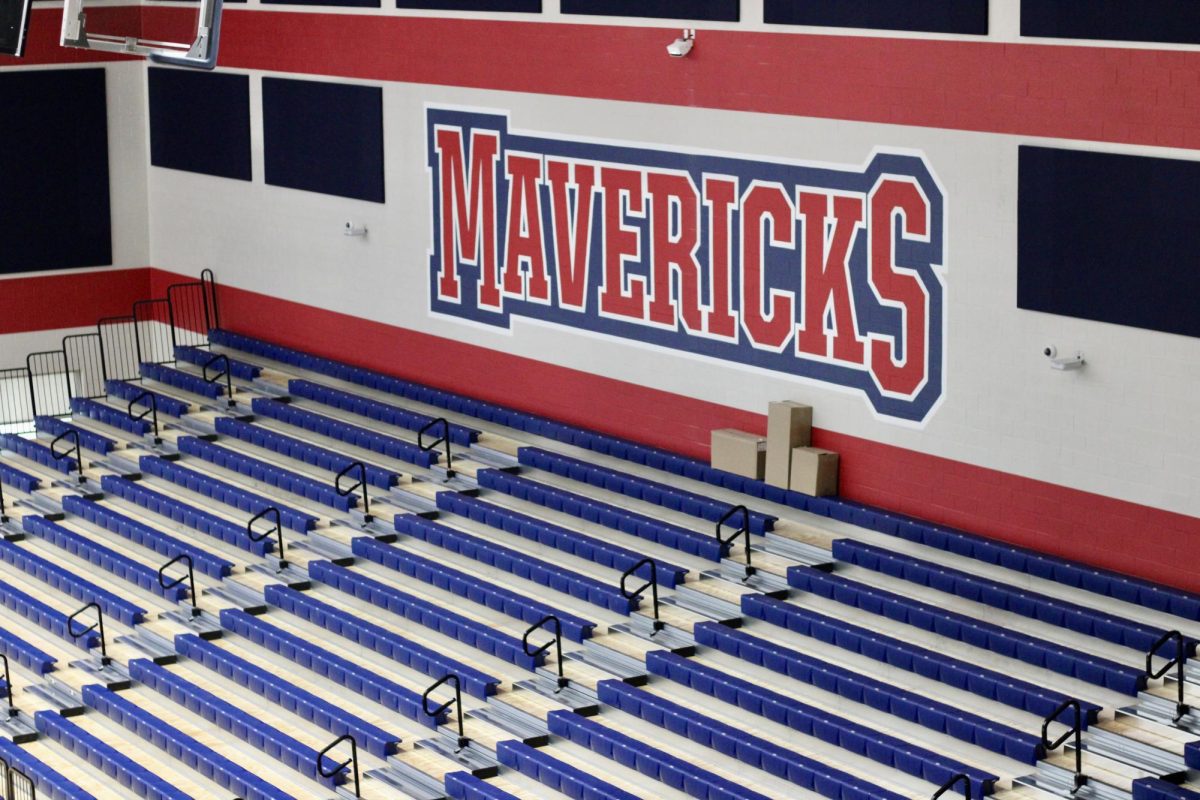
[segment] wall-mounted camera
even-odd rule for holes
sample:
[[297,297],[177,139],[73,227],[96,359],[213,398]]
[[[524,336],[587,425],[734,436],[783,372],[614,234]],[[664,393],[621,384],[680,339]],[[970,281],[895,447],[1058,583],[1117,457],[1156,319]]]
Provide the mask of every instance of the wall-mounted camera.
[[686,56],[692,51],[695,41],[695,29],[685,29],[681,38],[676,39],[673,43],[667,46],[667,51],[670,56],[676,58],[681,58]]
[[351,221],[347,221],[344,226],[343,232],[345,236],[365,237],[368,232],[366,225],[358,225]]
[[1050,362],[1051,368],[1062,371],[1075,370],[1081,369],[1085,363],[1083,353],[1078,350],[1074,355],[1067,357],[1059,357],[1056,345],[1048,345],[1043,350],[1043,354]]

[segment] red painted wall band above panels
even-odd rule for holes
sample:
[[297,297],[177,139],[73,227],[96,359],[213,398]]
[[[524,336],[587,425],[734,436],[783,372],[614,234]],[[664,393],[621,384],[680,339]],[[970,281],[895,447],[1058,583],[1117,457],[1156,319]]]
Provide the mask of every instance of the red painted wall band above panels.
[[[766,420],[762,415],[333,312],[227,286],[218,286],[223,327],[295,348],[696,457],[707,458],[710,430],[729,427],[764,433]],[[841,453],[841,492],[844,497],[1046,552],[1199,592],[1200,579],[1190,567],[1200,556],[1200,519],[908,450],[826,430],[814,430],[814,444]],[[153,282],[159,286],[184,277],[157,271]]]

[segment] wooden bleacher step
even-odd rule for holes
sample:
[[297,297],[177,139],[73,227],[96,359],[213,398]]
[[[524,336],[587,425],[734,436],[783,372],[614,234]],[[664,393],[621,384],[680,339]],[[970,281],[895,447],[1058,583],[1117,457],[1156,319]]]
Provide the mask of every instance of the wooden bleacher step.
[[1131,800],[1133,780],[1156,776],[1137,768],[1085,750],[1082,755],[1082,772],[1087,777],[1086,785],[1075,791],[1076,754],[1072,745],[1063,750],[1049,756],[1038,763],[1036,772],[1032,775],[1016,779],[1018,784],[1038,788],[1060,797],[1075,798],[1079,800]]
[[1177,728],[1138,716],[1135,709],[1120,710],[1114,718],[1089,727],[1085,744],[1089,751],[1129,765],[1164,779],[1186,774],[1187,768],[1184,758],[1184,747],[1187,742],[1194,740],[1195,736]]
[[1186,676],[1183,685],[1183,702],[1188,708],[1182,716],[1179,715],[1179,683],[1170,679],[1161,685],[1150,687],[1139,692],[1136,710],[1138,716],[1164,723],[1188,732],[1195,736],[1200,736],[1200,688],[1187,681]]

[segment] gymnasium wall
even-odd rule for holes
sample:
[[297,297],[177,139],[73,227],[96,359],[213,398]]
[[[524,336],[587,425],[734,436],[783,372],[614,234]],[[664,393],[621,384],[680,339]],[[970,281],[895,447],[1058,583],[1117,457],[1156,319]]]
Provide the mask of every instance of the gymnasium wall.
[[[685,21],[595,15],[597,4],[544,1],[542,13],[486,13],[470,2],[304,8],[253,3],[227,10],[214,89],[217,164],[188,164],[186,102],[169,97],[176,78],[142,67],[149,93],[168,88],[145,112],[148,243],[152,287],[210,266],[222,284],[223,322],[229,327],[701,456],[711,427],[761,428],[767,400],[794,397],[816,406],[817,443],[843,452],[842,492],[856,499],[1177,584],[1200,588],[1180,565],[1200,555],[1200,432],[1190,408],[1200,384],[1200,341],[1161,324],[1153,291],[1128,296],[1140,316],[1113,319],[1121,294],[1088,300],[1100,287],[1139,271],[1160,290],[1191,254],[1166,245],[1143,263],[1091,257],[1112,250],[1089,240],[1087,262],[1056,231],[1087,232],[1090,207],[1078,187],[1148,174],[1104,159],[1091,172],[1071,173],[1065,162],[1023,172],[1032,155],[1061,150],[1192,161],[1200,139],[1200,54],[1152,29],[1141,43],[1089,41],[1061,16],[1023,22],[1017,2],[925,3],[915,32],[880,3],[854,4],[863,17],[837,16],[846,4],[804,3],[818,17],[789,18],[791,3],[742,0],[739,21],[728,21],[728,3],[707,4],[694,52],[686,59],[668,59],[665,48]],[[733,346],[671,326],[617,320],[597,311],[598,277],[589,314],[535,302],[531,261],[499,314],[478,306],[482,266],[458,260],[462,302],[436,294],[445,189],[433,142],[436,123],[497,128],[504,152],[637,168],[645,177],[737,175],[743,188],[756,179],[821,196],[871,198],[875,180],[898,171],[901,184],[920,186],[925,206],[864,208],[863,227],[846,259],[858,337],[838,326],[836,270],[826,344],[850,348],[802,358],[754,346],[748,329]],[[797,241],[769,245],[763,273],[775,289],[800,294]],[[1126,210],[1131,236],[1170,230],[1144,203]],[[1054,372],[1041,352],[1049,344],[1088,360],[1082,372]],[[179,9],[157,4],[142,10],[144,24],[179,28]],[[713,227],[701,217],[698,260],[711,263]],[[649,222],[625,206],[622,222],[650,242]],[[885,223],[868,231],[868,213],[893,213],[892,242]],[[500,173],[499,207],[520,206]],[[369,228],[366,237],[343,236],[346,221]],[[618,241],[595,243],[597,265]],[[905,370],[907,352],[922,361],[920,371]],[[501,212],[497,242],[510,235]],[[838,240],[830,217],[825,246]]]

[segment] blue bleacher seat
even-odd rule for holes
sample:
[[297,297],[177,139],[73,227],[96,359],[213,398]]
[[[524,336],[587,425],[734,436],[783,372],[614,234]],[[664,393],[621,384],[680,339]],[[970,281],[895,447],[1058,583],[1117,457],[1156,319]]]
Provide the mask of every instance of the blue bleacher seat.
[[1159,778],[1141,778],[1133,781],[1132,788],[1132,800],[1200,800],[1200,792],[1174,784]]
[[1119,663],[969,616],[807,567],[789,567],[788,573],[789,584],[802,591],[808,592],[986,650],[1132,696],[1145,686],[1146,678],[1142,669]]
[[189,468],[177,462],[169,461],[158,456],[149,455],[139,458],[139,466],[144,473],[162,478],[180,486],[248,513],[256,514],[271,506],[279,510],[284,527],[303,533],[313,529],[319,521],[317,517],[279,503],[262,495],[247,491],[233,484]]
[[57,662],[55,658],[8,630],[0,627],[0,653],[16,663],[20,664],[36,674],[42,675],[54,669]]
[[[84,604],[95,603],[99,605],[104,614],[131,626],[141,623],[147,613],[145,609],[107,590],[63,567],[10,541],[0,539],[0,559],[55,590]],[[23,519],[26,531],[36,517],[30,516]]]
[[74,457],[68,457],[56,458],[49,447],[40,443],[25,439],[15,434],[1,434],[0,439],[0,446],[49,469],[66,474],[76,473],[79,464]]
[[[97,633],[88,633],[76,638],[68,633],[67,615],[44,603],[5,581],[0,580],[0,604],[17,614],[66,641],[78,645],[86,651],[100,643]],[[86,623],[77,623],[74,628],[77,632],[86,626]]]
[[85,705],[101,713],[188,766],[204,775],[244,800],[301,800],[275,787],[252,770],[230,760],[158,717],[140,708],[126,697],[101,685],[94,684],[82,687],[82,697]]
[[640,800],[637,796],[613,786],[594,774],[568,764],[522,742],[515,740],[498,742],[496,749],[497,759],[504,765],[569,797],[585,797],[600,800]]
[[439,457],[436,452],[423,450],[416,444],[363,427],[358,426],[268,398],[257,398],[251,403],[255,414],[282,422],[322,436],[326,436],[369,451],[424,467],[428,467],[438,462]]
[[858,703],[966,742],[1032,765],[1046,755],[1038,736],[990,720],[957,707],[869,677],[855,670],[830,663],[739,630],[713,622],[696,623],[693,631],[697,644],[704,645]]
[[308,573],[312,580],[332,587],[477,649],[484,653],[532,671],[544,663],[544,655],[527,656],[520,639],[497,631],[488,624],[471,619],[448,609],[437,603],[407,593],[367,576],[324,560],[315,560],[308,563]]
[[87,417],[136,436],[144,436],[152,431],[152,422],[147,419],[136,419],[130,416],[126,410],[119,410],[92,399],[76,397],[71,400],[72,413],[77,416]]
[[1200,770],[1200,739],[1186,744],[1184,753],[1187,766],[1192,769]]
[[230,574],[235,564],[195,545],[164,533],[93,500],[74,495],[68,495],[63,498],[63,508],[68,513],[78,515],[87,521],[155,552],[167,560],[186,553],[192,558],[196,571],[214,578],[223,578]]
[[[601,565],[623,572],[645,559],[644,553],[544,521],[534,516],[515,511],[468,494],[447,491],[438,493],[436,501],[440,509],[474,520]],[[688,570],[656,559],[658,584],[672,588],[683,582]],[[649,568],[644,567],[638,574],[648,579]]]
[[74,432],[79,438],[80,447],[102,454],[106,454],[113,450],[118,443],[114,440],[54,417],[39,415],[35,419],[36,430],[54,437],[60,436],[69,432]]
[[205,381],[202,377],[160,364],[141,363],[140,368],[140,373],[143,379],[148,379],[188,392],[212,399],[222,397],[225,393],[225,386],[219,381]]
[[444,776],[444,784],[447,795],[452,800],[520,800],[517,797],[488,783],[484,780],[468,772],[460,771],[448,773]]
[[340,496],[331,483],[327,484],[247,455],[236,450],[202,440],[196,437],[187,436],[178,438],[177,445],[181,453],[194,456],[220,467],[240,474],[250,479],[345,512],[357,505],[357,497],[352,495]]
[[[203,367],[207,364],[212,363],[209,372],[210,378],[225,368],[225,360],[218,359],[213,361],[219,355],[208,350],[189,346],[175,346],[174,351],[175,360]],[[227,357],[228,367],[233,377],[242,380],[251,381],[259,377],[262,368],[243,361]]]
[[265,586],[264,594],[267,603],[422,673],[438,679],[452,672],[459,676],[464,692],[483,699],[495,693],[500,683],[498,679],[373,623],[361,619],[356,615],[279,584]]
[[[733,504],[716,500],[706,496],[627,472],[592,464],[584,460],[556,453],[537,447],[523,447],[518,450],[518,458],[521,464],[551,472],[557,475],[713,522],[718,522],[729,512]],[[751,533],[762,534],[772,529],[777,517],[751,510],[749,516]]]
[[0,481],[23,492],[29,493],[35,491],[41,487],[41,482],[38,478],[23,471],[6,464],[0,464]]
[[[1150,650],[1167,631],[1123,617],[976,575],[851,539],[833,541],[832,552],[836,559],[989,606],[1144,652]],[[1176,644],[1171,642],[1159,652],[1165,657],[1175,658]],[[1196,639],[1185,639],[1186,656],[1194,655],[1196,648]]]
[[0,737],[0,758],[7,764],[20,770],[33,781],[38,797],[46,797],[52,800],[98,800],[95,796],[47,765],[20,746],[5,738]]
[[334,654],[322,646],[292,634],[240,609],[221,609],[220,616],[222,626],[229,631],[245,637],[255,643],[292,661],[333,682],[352,690],[389,709],[433,728],[445,721],[445,715],[428,715],[424,712],[420,694],[380,674],[369,667]]
[[260,556],[272,551],[275,545],[270,539],[255,541],[248,536],[245,527],[197,508],[188,503],[155,491],[140,483],[115,475],[104,475],[101,480],[101,485],[104,490],[146,509]]
[[110,380],[105,383],[106,395],[130,402],[140,397],[135,404],[149,409],[152,401],[142,395],[148,394],[152,395],[154,404],[159,414],[174,417],[181,417],[188,413],[190,407],[188,403],[161,393],[149,391],[141,385],[124,381]]
[[359,747],[381,759],[397,753],[401,739],[398,735],[384,730],[348,711],[340,706],[299,687],[276,674],[193,634],[182,634],[175,637],[176,651],[183,657],[195,660],[212,670],[250,689],[255,693],[298,715],[338,737],[349,734],[354,736]]
[[713,535],[703,533],[627,510],[617,506],[496,469],[482,469],[476,475],[480,487],[494,489],[519,499],[592,522],[696,556],[719,562],[727,553],[727,548]]
[[975,794],[988,795],[999,776],[984,771],[861,724],[701,663],[667,651],[652,651],[646,655],[649,673],[661,676],[705,694],[851,752],[938,785],[961,773],[968,776]]
[[33,714],[37,731],[61,745],[82,761],[91,763],[117,782],[146,800],[194,800],[192,796],[176,788],[171,784],[122,752],[86,731],[67,718],[52,710],[41,710]]
[[[435,418],[386,403],[302,379],[289,380],[288,388],[292,395],[345,411],[380,422],[414,431],[420,431],[432,423]],[[452,444],[466,447],[476,442],[481,434],[479,430],[452,423],[450,430]],[[439,427],[429,430],[434,437],[444,433]]]
[[564,637],[580,642],[590,636],[596,624],[532,598],[432,560],[389,544],[382,543],[371,537],[356,537],[351,544],[355,555],[399,572],[530,624],[536,623],[551,614],[560,618]]
[[[229,417],[218,417],[215,422],[217,432],[301,462],[333,472],[339,472],[357,460],[348,456],[266,428]],[[370,464],[365,464],[368,483],[385,490],[397,484],[401,477],[399,473]]]
[[624,598],[618,586],[606,584],[592,578],[533,557],[516,550],[504,547],[419,515],[397,514],[394,519],[395,529],[400,533],[414,537],[496,568],[621,614],[629,614],[638,607],[638,600]]

